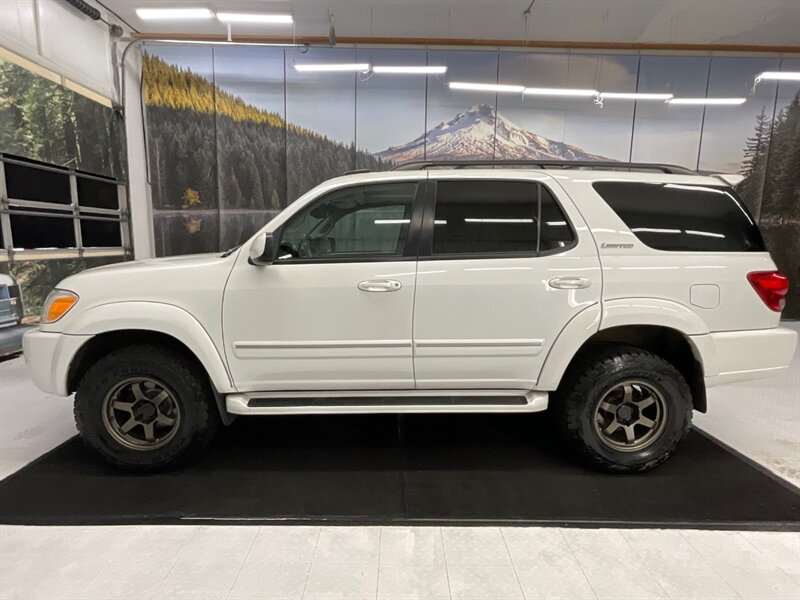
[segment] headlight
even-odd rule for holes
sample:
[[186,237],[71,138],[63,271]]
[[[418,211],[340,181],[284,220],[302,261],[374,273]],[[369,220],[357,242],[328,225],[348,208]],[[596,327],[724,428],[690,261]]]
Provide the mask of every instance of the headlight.
[[77,294],[69,291],[56,289],[48,295],[43,308],[41,319],[41,323],[47,324],[56,322],[68,312],[77,302],[79,298]]

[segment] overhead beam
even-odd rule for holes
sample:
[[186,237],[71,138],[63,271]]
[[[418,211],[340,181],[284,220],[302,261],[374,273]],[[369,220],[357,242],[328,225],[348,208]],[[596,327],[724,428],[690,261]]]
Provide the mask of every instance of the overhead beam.
[[[800,53],[800,45],[727,44],[715,43],[708,44],[692,43],[664,43],[567,41],[495,39],[394,37],[352,36],[336,35],[336,43],[343,45],[376,45],[490,47],[532,49],[567,49],[613,51],[679,51],[702,52],[777,53]],[[327,36],[296,36],[232,35],[231,42],[256,43],[328,45],[331,39]],[[229,41],[226,34],[150,33],[133,33],[134,38],[148,40],[166,39],[175,40],[221,42]]]

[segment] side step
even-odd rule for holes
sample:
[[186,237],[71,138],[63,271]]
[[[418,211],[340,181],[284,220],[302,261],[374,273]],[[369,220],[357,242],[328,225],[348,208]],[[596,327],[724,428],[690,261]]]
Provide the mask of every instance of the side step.
[[474,392],[462,390],[405,390],[393,392],[382,391],[370,392],[359,391],[343,392],[265,392],[245,394],[231,394],[226,397],[226,406],[229,413],[243,415],[289,414],[362,413],[424,413],[505,412],[534,412],[546,410],[548,402],[548,392],[513,390],[483,390]]

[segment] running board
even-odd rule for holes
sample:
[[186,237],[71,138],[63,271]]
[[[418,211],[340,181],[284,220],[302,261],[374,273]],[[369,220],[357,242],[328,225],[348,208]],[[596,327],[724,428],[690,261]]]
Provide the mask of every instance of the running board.
[[472,413],[495,412],[536,412],[546,410],[548,403],[548,392],[513,390],[485,390],[477,391],[455,390],[405,390],[401,391],[351,391],[346,393],[338,392],[263,392],[244,394],[231,394],[226,396],[226,408],[230,414],[245,415],[360,413]]

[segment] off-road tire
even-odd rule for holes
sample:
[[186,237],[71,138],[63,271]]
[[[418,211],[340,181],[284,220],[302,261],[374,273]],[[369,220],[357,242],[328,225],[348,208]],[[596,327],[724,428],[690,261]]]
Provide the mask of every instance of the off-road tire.
[[[656,354],[634,347],[610,346],[598,346],[579,356],[566,372],[559,388],[554,395],[556,423],[567,446],[577,458],[589,466],[599,470],[618,473],[635,473],[648,471],[668,460],[690,429],[693,410],[691,392],[683,376],[671,363]],[[665,424],[659,436],[647,447],[635,452],[619,451],[605,444],[596,430],[594,422],[597,406],[608,391],[625,380],[640,380],[655,388],[662,396],[667,407]]]
[[[199,451],[212,439],[221,422],[209,379],[199,366],[184,355],[171,349],[151,344],[140,344],[125,347],[110,353],[98,361],[87,371],[78,384],[74,404],[74,416],[78,431],[87,445],[116,467],[140,472],[161,470],[178,465]],[[181,418],[173,438],[163,447],[145,450],[127,448],[113,437],[103,422],[103,403],[108,392],[119,382],[132,377],[151,377],[164,382],[174,391],[175,401],[179,404]]]

